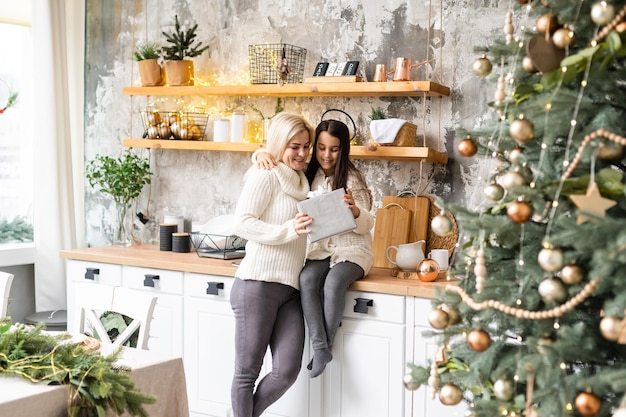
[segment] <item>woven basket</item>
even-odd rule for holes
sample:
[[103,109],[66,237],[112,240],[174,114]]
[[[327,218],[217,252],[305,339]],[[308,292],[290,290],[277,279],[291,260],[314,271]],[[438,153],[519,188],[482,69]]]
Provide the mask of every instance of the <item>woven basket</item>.
[[416,136],[417,129],[417,125],[409,122],[406,122],[399,130],[393,142],[391,143],[380,144],[375,141],[373,137],[370,137],[370,146],[384,146],[407,147],[415,147],[417,143]]

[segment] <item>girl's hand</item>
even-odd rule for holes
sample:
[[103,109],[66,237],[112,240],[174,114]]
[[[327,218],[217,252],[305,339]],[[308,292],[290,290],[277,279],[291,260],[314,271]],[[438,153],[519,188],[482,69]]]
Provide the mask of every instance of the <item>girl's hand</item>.
[[314,220],[305,213],[297,213],[294,222],[294,226],[295,230],[298,235],[306,235],[310,233],[310,230],[307,228]]
[[356,205],[354,198],[350,189],[346,189],[346,194],[344,194],[344,201],[348,206],[348,207],[352,212],[354,218],[358,218],[360,214],[360,210]]
[[261,169],[265,169],[267,170],[271,169],[277,165],[276,162],[272,156],[272,155],[267,152],[259,152],[256,156],[256,164],[257,168]]

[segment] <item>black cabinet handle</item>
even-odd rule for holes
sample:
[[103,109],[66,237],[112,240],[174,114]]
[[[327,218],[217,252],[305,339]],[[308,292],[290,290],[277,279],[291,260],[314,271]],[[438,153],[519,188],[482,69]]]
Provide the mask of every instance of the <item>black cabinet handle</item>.
[[155,280],[159,280],[160,278],[160,276],[158,275],[150,274],[146,274],[145,273],[144,278],[145,276],[143,284],[146,287],[150,287],[154,288],[155,286]]
[[368,307],[372,307],[373,305],[373,301],[372,299],[360,298],[355,298],[356,303],[354,306],[354,312],[359,313],[368,314]]
[[206,294],[213,295],[218,295],[220,289],[223,290],[224,288],[224,283],[222,282],[207,282],[207,285]]
[[100,272],[99,268],[87,267],[86,270],[84,277],[84,278],[89,280],[93,280],[95,279],[95,275],[99,275],[101,273]]

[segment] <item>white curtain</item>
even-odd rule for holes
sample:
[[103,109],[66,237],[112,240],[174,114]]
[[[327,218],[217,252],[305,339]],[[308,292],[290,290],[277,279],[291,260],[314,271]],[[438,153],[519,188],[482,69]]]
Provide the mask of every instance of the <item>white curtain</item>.
[[33,3],[32,23],[34,47],[34,95],[36,114],[33,118],[35,142],[35,196],[34,223],[36,252],[35,257],[35,301],[37,312],[66,308],[65,264],[60,255],[61,250],[84,246],[83,150],[84,34],[84,0],[39,0]]

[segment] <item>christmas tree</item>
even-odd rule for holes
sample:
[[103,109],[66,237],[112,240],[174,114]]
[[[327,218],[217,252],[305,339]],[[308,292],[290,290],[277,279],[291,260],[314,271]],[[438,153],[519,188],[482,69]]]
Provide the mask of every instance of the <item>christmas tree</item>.
[[431,224],[432,231],[443,236],[451,230],[449,214],[454,216],[461,234],[460,245],[451,273],[461,280],[438,294],[428,319],[433,329],[430,333],[442,347],[430,366],[412,366],[404,381],[408,389],[430,389],[445,404],[468,403],[467,417],[520,416],[534,417],[591,416],[626,417],[626,198],[624,152],[626,141],[626,0],[590,2],[578,0],[517,1],[503,19],[503,36],[490,45],[477,48],[477,57],[471,69],[493,88],[492,117],[483,125],[461,133],[457,149],[463,157],[481,158],[477,166],[488,166],[476,208],[439,202],[444,211]]

